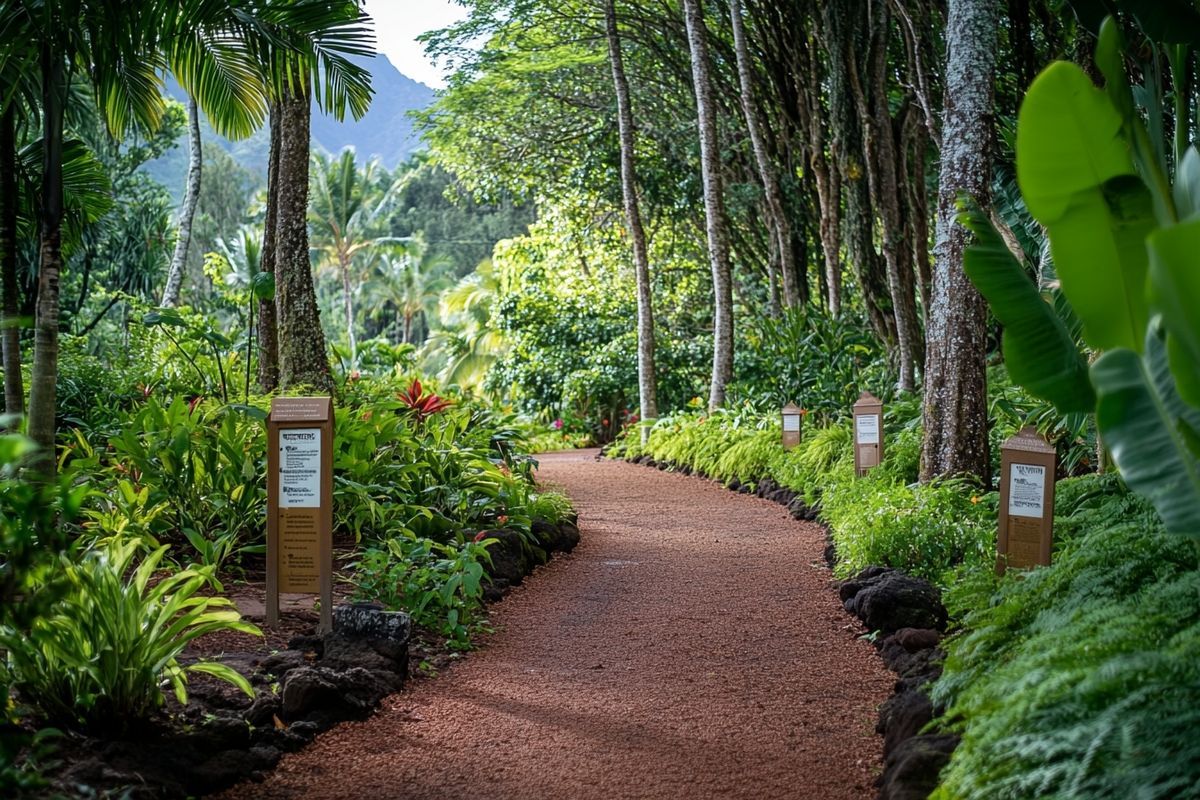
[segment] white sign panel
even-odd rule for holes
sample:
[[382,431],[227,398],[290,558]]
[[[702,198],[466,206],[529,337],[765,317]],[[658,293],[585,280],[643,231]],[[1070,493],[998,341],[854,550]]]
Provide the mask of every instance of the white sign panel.
[[305,429],[280,429],[279,434],[279,508],[316,508],[320,506],[321,490],[321,428]]
[[788,414],[783,416],[783,432],[800,432],[800,416],[798,415]]
[[879,417],[874,414],[867,414],[865,415],[855,415],[856,440],[857,444],[879,444]]
[[1008,491],[1008,515],[1015,516],[1041,518],[1044,514],[1043,506],[1045,491],[1046,469],[1042,466],[1013,463],[1010,467]]

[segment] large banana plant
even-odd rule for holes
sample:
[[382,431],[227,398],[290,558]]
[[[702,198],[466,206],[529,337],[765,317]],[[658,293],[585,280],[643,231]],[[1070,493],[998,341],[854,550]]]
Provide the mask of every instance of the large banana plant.
[[[1168,146],[1152,123],[1163,111],[1146,87],[1130,88],[1122,35],[1116,19],[1108,18],[1101,24],[1095,60],[1107,84],[1099,89],[1078,65],[1054,62],[1031,84],[1020,111],[1017,136],[1017,175],[1028,209],[1046,230],[1062,291],[1081,323],[1084,343],[1098,355],[1090,367],[1063,323],[979,212],[967,211],[962,219],[978,236],[964,267],[1005,327],[1005,358],[1014,380],[1066,413],[1094,409],[1098,426],[1126,483],[1153,503],[1168,530],[1200,540],[1200,312],[1200,155],[1194,147]],[[1179,44],[1163,48],[1177,56]]]

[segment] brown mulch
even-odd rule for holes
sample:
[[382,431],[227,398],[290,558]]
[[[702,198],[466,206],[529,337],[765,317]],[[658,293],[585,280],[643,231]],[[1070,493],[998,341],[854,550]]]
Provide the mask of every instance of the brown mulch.
[[263,785],[244,784],[222,795],[227,798],[846,798],[871,797],[882,744],[873,731],[877,706],[887,696],[893,681],[856,622],[843,612],[822,559],[823,533],[815,524],[794,522],[783,507],[700,480],[622,463],[594,461],[595,450],[542,456],[539,478],[562,487],[579,507],[583,540],[572,555],[555,559],[491,611],[496,632],[481,649],[440,676],[391,697],[373,719],[339,726],[299,753],[288,755]]

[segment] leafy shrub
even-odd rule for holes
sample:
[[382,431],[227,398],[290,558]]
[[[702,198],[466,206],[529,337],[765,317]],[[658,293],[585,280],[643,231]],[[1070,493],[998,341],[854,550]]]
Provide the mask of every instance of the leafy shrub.
[[265,435],[261,423],[236,411],[199,402],[189,404],[179,397],[166,406],[153,396],[124,419],[121,432],[108,441],[112,450],[109,470],[151,490],[148,499],[149,505],[166,504],[166,510],[158,519],[157,532],[173,542],[188,541],[204,564],[220,565],[229,555],[241,551],[262,551],[263,517],[265,506]]
[[852,462],[840,462],[833,476],[836,481],[822,492],[821,517],[829,523],[838,554],[835,576],[844,578],[870,565],[894,567],[945,586],[959,564],[992,565],[995,557],[995,507],[970,494],[970,487],[953,482],[908,486],[875,471],[862,478],[854,478]]
[[9,655],[3,670],[23,700],[34,704],[53,722],[95,730],[121,730],[163,706],[163,685],[170,685],[178,701],[185,704],[188,673],[202,673],[224,680],[253,695],[248,681],[226,665],[203,661],[184,666],[177,661],[182,650],[197,637],[220,630],[259,634],[258,628],[243,622],[228,599],[200,595],[205,589],[222,590],[211,567],[182,570],[151,583],[168,547],[160,547],[134,566],[139,543],[129,540],[93,550],[75,560],[64,553],[58,565],[67,587],[61,599],[24,629],[10,625],[0,626],[0,645]]
[[397,535],[384,540],[380,545],[366,549],[355,566],[354,599],[381,603],[390,610],[406,610],[416,623],[446,635],[449,645],[460,648],[469,648],[471,634],[480,627],[482,618],[482,582],[485,562],[491,564],[487,548],[495,539],[469,540],[460,544],[445,544],[412,535]]
[[962,614],[963,631],[949,641],[945,673],[935,687],[935,701],[948,707],[945,721],[964,738],[944,774],[936,798],[1054,797],[1063,798],[1180,798],[1200,796],[1200,746],[1194,734],[1200,719],[1200,581],[1195,548],[1181,537],[1167,537],[1149,505],[1115,486],[1112,478],[1065,481],[1056,506],[1067,513],[1055,531],[1060,540],[1053,566],[996,577],[987,569],[963,576],[946,596],[952,611]]
[[868,386],[886,400],[887,390],[895,381],[884,350],[863,320],[848,312],[835,319],[816,309],[805,307],[788,308],[779,318],[762,317],[754,320],[742,335],[745,341],[735,352],[735,380],[729,387],[729,395],[736,400],[747,399],[760,411],[778,409],[788,402],[801,402],[818,419],[829,421],[845,417],[864,386]]

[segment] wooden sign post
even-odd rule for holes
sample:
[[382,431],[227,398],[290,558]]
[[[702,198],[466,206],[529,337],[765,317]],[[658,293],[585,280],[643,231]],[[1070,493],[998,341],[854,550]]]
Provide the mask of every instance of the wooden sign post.
[[332,627],[332,507],[333,407],[330,397],[285,397],[273,399],[269,416],[267,457],[268,479],[266,625],[279,622],[279,593],[320,594],[320,629],[328,632]]
[[997,572],[1002,575],[1007,567],[1023,568],[1050,564],[1054,514],[1056,451],[1033,427],[1026,427],[1002,445]]
[[801,440],[802,409],[793,403],[789,403],[781,409],[782,432],[782,447],[786,450],[796,447]]
[[855,471],[858,476],[862,476],[882,462],[884,442],[883,407],[882,401],[865,390],[853,406]]

